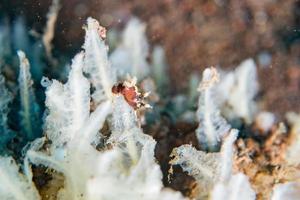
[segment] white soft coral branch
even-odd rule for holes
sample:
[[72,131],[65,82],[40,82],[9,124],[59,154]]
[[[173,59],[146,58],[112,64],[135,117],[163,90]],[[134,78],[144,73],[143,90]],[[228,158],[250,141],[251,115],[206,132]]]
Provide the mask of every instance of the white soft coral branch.
[[[64,187],[58,191],[58,199],[62,200],[105,199],[121,199],[154,200],[158,199],[167,200],[183,199],[182,195],[178,192],[163,189],[161,170],[154,157],[154,150],[156,142],[149,136],[144,134],[139,125],[135,111],[121,95],[112,95],[111,88],[114,79],[110,76],[111,71],[107,58],[107,50],[101,35],[100,27],[96,20],[89,17],[85,45],[86,54],[78,54],[73,61],[67,83],[63,84],[57,81],[53,81],[46,91],[46,105],[48,109],[48,114],[46,118],[46,135],[52,142],[49,148],[40,150],[39,141],[28,150],[26,158],[26,168],[30,170],[29,161],[38,165],[44,165],[61,172],[65,176]],[[111,111],[113,106],[113,114],[110,120],[112,134],[108,141],[99,142],[99,132]],[[90,82],[93,86],[94,92],[93,99],[98,107],[90,114]],[[105,148],[99,151],[94,147],[99,144]],[[83,68],[86,73],[88,79],[83,74]]]
[[138,125],[136,115],[132,107],[131,108],[121,95],[114,95],[113,100],[112,135],[108,142],[111,143],[113,148],[104,152],[99,155],[97,169],[93,178],[90,179],[88,183],[88,197],[90,200],[103,199],[108,199],[113,200],[123,198],[121,199],[144,200],[151,200],[162,199],[169,200],[178,199],[183,199],[180,193],[163,189],[162,178],[162,174],[159,165],[155,162],[154,151],[156,143],[154,139],[149,136],[144,134]]
[[90,17],[87,20],[87,27],[85,28],[86,32],[85,41],[83,48],[85,49],[86,56],[85,57],[85,65],[84,70],[89,76],[89,78],[95,90],[93,96],[93,100],[98,103],[104,100],[111,99],[112,92],[111,91],[113,85],[116,81],[116,77],[115,73],[111,67],[108,58],[108,48],[105,44],[105,40],[101,37],[101,33],[100,31],[104,28],[99,25],[98,21]]
[[228,182],[224,183],[217,183],[214,188],[211,195],[211,199],[214,200],[225,200],[223,199],[230,200],[241,200],[239,199],[248,200],[255,200],[255,196],[256,196],[254,191],[251,187],[248,177],[244,174],[242,173],[238,173],[234,175],[233,175]]
[[298,182],[289,182],[282,184],[278,184],[274,186],[273,190],[273,194],[272,195],[271,200],[283,200],[281,199],[288,200],[298,200],[300,195],[300,183]]
[[222,138],[229,130],[230,126],[220,114],[220,112],[214,100],[213,93],[215,84],[219,81],[219,75],[215,68],[211,67],[213,68],[208,68],[204,70],[202,80],[199,87],[200,93],[199,100],[198,104],[197,117],[199,121],[199,126],[196,131],[196,135],[200,144],[202,148],[211,150],[215,151],[218,147],[219,143]]
[[64,85],[55,80],[47,89],[46,94],[46,104],[49,113],[46,119],[46,132],[47,136],[52,142],[50,149],[49,156],[45,153],[39,152],[35,149],[30,149],[27,153],[27,157],[32,163],[45,165],[63,173],[66,179],[65,184],[65,188],[60,193],[62,199],[81,199],[85,197],[85,185],[87,180],[93,173],[93,169],[97,155],[97,151],[90,143],[94,140],[100,128],[101,129],[106,117],[110,112],[110,102],[102,102],[91,115],[90,112],[90,83],[83,75],[82,71],[84,54],[80,53],[74,57],[67,83]]
[[144,23],[140,22],[137,18],[131,18],[126,27],[122,35],[122,41],[120,45],[111,53],[110,59],[114,68],[117,69],[118,73],[122,76],[126,75],[128,73],[136,77],[140,80],[144,78],[148,75],[150,71],[149,69],[149,65],[147,61],[147,57],[149,52],[148,48],[149,49],[145,31],[146,27]]
[[90,85],[87,79],[83,76],[82,71],[83,65],[83,61],[84,53],[79,53],[81,54],[76,55],[73,61],[69,77],[68,82],[64,85],[54,80],[52,84],[47,88],[46,95],[46,105],[49,110],[49,114],[46,118],[46,133],[49,139],[53,141],[57,145],[61,145],[68,140],[76,136],[75,134],[77,133],[89,117],[90,107]]
[[253,59],[246,59],[233,71],[228,72],[222,74],[222,78],[220,83],[217,87],[217,93],[218,103],[222,106],[223,112],[227,119],[233,119],[240,118],[244,120],[248,124],[252,123],[254,117],[257,112],[257,108],[256,103],[254,99],[258,91],[257,74],[256,64]]
[[239,117],[243,118],[244,119],[246,123],[251,123],[253,119],[254,115],[256,111],[256,106],[254,100],[254,98],[258,90],[257,75],[255,62],[251,59],[247,59],[240,64],[235,71],[235,78],[236,80],[235,85],[229,98],[229,103],[232,107],[233,108],[233,112]]
[[234,175],[232,173],[232,165],[233,161],[234,149],[233,144],[237,138],[238,132],[236,129],[232,129],[228,135],[226,136],[222,145],[221,152],[215,153],[207,153],[202,151],[198,151],[194,148],[189,145],[183,145],[177,148],[173,149],[171,156],[175,157],[171,160],[170,164],[175,165],[180,165],[184,171],[188,172],[188,174],[194,177],[199,185],[200,192],[198,198],[206,198],[211,190],[212,198],[214,200],[220,200],[225,199],[236,200],[237,195],[236,191],[244,191],[243,197],[246,199],[255,199],[255,192],[251,188],[250,184],[247,177],[241,173]]
[[71,117],[70,115],[72,126],[72,131],[75,133],[82,128],[87,119],[88,119],[90,111],[90,84],[88,80],[84,77],[82,72],[83,68],[83,59],[84,55],[85,54],[81,53],[74,58],[72,66],[72,70],[70,71],[68,83],[67,84],[65,90],[67,94],[67,99],[65,100],[68,100],[70,105]]
[[238,130],[236,129],[232,129],[224,141],[222,145],[221,152],[221,162],[220,177],[220,181],[225,182],[229,180],[232,174],[232,170],[234,153],[234,149],[233,147],[238,135]]
[[38,128],[39,124],[39,107],[37,103],[36,102],[35,95],[33,89],[33,82],[31,78],[30,67],[29,61],[28,60],[25,54],[22,50],[17,51],[20,63],[20,68],[18,80],[20,89],[20,99],[21,103],[20,118],[22,128],[26,138],[29,140],[33,140],[39,132]]
[[41,198],[40,197],[32,181],[33,180],[30,180],[26,179],[26,177],[19,173],[19,169],[17,165],[14,160],[10,157],[0,157],[0,195],[1,199],[24,200],[38,200]]
[[251,187],[247,176],[242,173],[233,174],[232,171],[233,166],[234,148],[234,142],[236,141],[238,134],[238,130],[232,129],[229,134],[225,139],[222,145],[221,152],[220,151],[221,156],[220,163],[220,176],[218,181],[214,187],[212,191],[212,200],[221,200],[225,199],[230,200],[237,200],[241,199],[250,200],[255,200],[255,193]]

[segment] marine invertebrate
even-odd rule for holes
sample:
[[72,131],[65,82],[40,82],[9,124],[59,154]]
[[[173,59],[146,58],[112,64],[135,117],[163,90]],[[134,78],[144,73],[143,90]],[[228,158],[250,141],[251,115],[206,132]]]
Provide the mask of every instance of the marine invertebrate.
[[130,106],[131,106],[135,109],[145,108],[149,108],[151,107],[150,105],[146,103],[145,99],[148,95],[149,97],[150,92],[144,93],[140,93],[136,85],[136,78],[131,79],[133,80],[122,82],[124,83],[119,83],[113,86],[112,88],[112,92],[117,95],[118,94],[120,94],[124,96],[124,98]]
[[[83,75],[84,68],[88,71],[93,70],[85,65],[95,62],[96,56],[102,53],[102,58],[107,58],[106,49],[100,35],[95,33],[99,24],[96,20],[89,18],[88,23],[87,36],[84,47],[86,51],[78,53],[73,59],[67,82],[64,84],[56,80],[48,81],[46,85],[46,105],[47,109],[44,127],[45,137],[39,138],[33,141],[25,153],[23,169],[26,179],[18,171],[16,167],[12,167],[13,170],[6,170],[7,164],[3,158],[4,169],[0,169],[1,176],[0,182],[8,182],[7,177],[16,177],[16,188],[10,188],[11,196],[16,199],[36,200],[41,198],[32,183],[31,165],[42,165],[63,174],[64,178],[63,187],[59,189],[56,195],[60,200],[71,199],[119,199],[121,195],[126,199],[184,199],[180,193],[164,189],[162,182],[162,175],[159,165],[155,162],[154,151],[156,142],[151,136],[145,135],[140,127],[134,108],[129,105],[123,95],[111,95],[113,91],[107,91],[108,83],[103,84],[102,80],[94,80],[96,76],[89,79]],[[30,77],[28,73],[29,65],[24,53],[19,52],[21,63],[21,81],[25,81],[23,90],[24,96],[24,106],[27,110],[28,95],[30,90]],[[110,113],[112,116],[109,122],[112,133],[108,140],[100,140],[105,137],[99,132]],[[102,63],[96,63],[99,66],[93,66],[97,73],[100,67],[103,71],[108,66],[109,60],[101,60]],[[93,99],[96,103],[95,108],[91,113],[90,103]],[[99,86],[91,95],[90,91],[90,85]],[[7,197],[7,191],[0,190],[0,197]],[[100,78],[107,80],[106,74],[101,74]],[[95,39],[97,45],[88,42]],[[21,198],[22,194],[28,190],[28,194]],[[102,150],[96,149],[98,145],[103,146]],[[12,159],[8,157],[9,162],[14,163]],[[90,58],[85,55],[91,53]],[[97,97],[92,95],[97,92]],[[29,186],[24,188],[25,183]]]
[[198,103],[197,118],[199,122],[199,126],[196,131],[197,138],[203,149],[208,149],[214,151],[217,149],[222,137],[229,131],[230,125],[226,121],[221,115],[216,103],[214,101],[214,97],[213,93],[214,89],[214,85],[219,81],[219,74],[215,68],[208,68],[204,70],[202,80],[199,86],[200,95]]
[[32,87],[33,82],[31,79],[30,67],[28,59],[25,57],[25,53],[21,51],[18,51],[18,54],[20,62],[20,71],[18,80],[20,89],[21,108],[20,112],[21,126],[23,130],[25,136],[27,140],[32,140],[41,135],[40,124],[40,115],[39,106],[36,101],[34,92],[33,91],[33,85]]

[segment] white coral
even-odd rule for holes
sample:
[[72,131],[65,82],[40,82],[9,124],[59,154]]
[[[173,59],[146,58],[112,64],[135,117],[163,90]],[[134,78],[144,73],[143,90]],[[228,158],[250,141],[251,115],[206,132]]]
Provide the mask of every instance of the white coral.
[[287,113],[286,117],[288,122],[291,127],[291,143],[287,149],[286,151],[285,158],[288,164],[296,166],[300,164],[299,156],[300,150],[300,115],[292,112],[288,113]]
[[136,18],[132,18],[128,23],[122,35],[122,41],[120,45],[111,53],[110,59],[114,68],[118,70],[119,74],[124,77],[127,73],[138,78],[140,80],[149,74],[149,65],[147,61],[147,57],[149,52],[148,44],[145,32],[146,27],[144,23],[140,22],[140,20]]
[[256,195],[254,191],[251,187],[251,185],[246,175],[242,173],[233,174],[232,170],[233,164],[234,150],[233,145],[236,139],[238,134],[238,130],[232,129],[230,133],[226,138],[223,143],[221,151],[220,170],[220,176],[218,181],[214,187],[211,193],[212,197],[212,200],[224,200],[222,199],[231,200],[236,200],[241,199],[250,200],[254,200]]
[[233,175],[232,171],[232,167],[234,151],[233,144],[238,136],[238,130],[232,129],[229,134],[224,140],[222,145],[221,152],[215,153],[207,153],[202,151],[198,151],[194,148],[189,145],[183,145],[177,148],[173,149],[171,156],[175,157],[171,160],[170,164],[175,165],[180,165],[184,171],[188,172],[188,174],[194,177],[198,183],[201,190],[198,197],[199,199],[206,198],[209,192],[211,192],[212,198],[213,200],[217,200],[228,199],[233,200],[238,199],[236,195],[237,195],[239,191],[244,191],[244,195],[245,199],[255,200],[255,192],[253,191],[247,178],[244,174],[240,173]]
[[46,135],[52,142],[50,149],[49,155],[32,148],[27,152],[27,157],[32,163],[44,165],[63,173],[66,179],[65,186],[60,192],[61,199],[82,199],[86,196],[85,185],[89,177],[93,175],[93,168],[97,155],[97,151],[91,145],[91,140],[95,138],[99,130],[102,126],[105,120],[107,115],[110,111],[110,103],[106,102],[99,105],[95,112],[90,115],[90,84],[87,79],[83,76],[82,70],[83,66],[83,53],[79,53],[74,59],[72,64],[68,82],[64,85],[55,80],[47,89],[46,94],[46,105],[50,111],[46,119]]
[[28,179],[31,177],[27,177],[19,173],[19,168],[14,160],[10,157],[0,157],[0,195],[1,199],[6,200],[39,200],[40,198],[39,194],[34,185],[31,179]]
[[[106,54],[104,43],[96,32],[99,25],[94,19],[89,18],[85,46],[86,50],[90,53],[89,57],[83,53],[78,54],[73,61],[67,83],[63,84],[55,80],[48,87],[46,93],[46,105],[48,109],[45,129],[47,137],[52,143],[47,152],[39,150],[44,139],[36,140],[27,152],[25,159],[25,167],[30,175],[30,167],[29,162],[39,165],[44,165],[62,173],[65,178],[64,187],[59,190],[58,199],[62,200],[97,199],[145,199],[184,199],[180,193],[163,189],[162,174],[159,165],[155,162],[154,151],[156,143],[150,136],[144,134],[140,127],[134,110],[125,100],[122,95],[113,95],[109,87],[110,82],[106,83],[109,74],[101,74],[102,70],[106,73],[111,72],[106,59],[98,60],[98,56],[104,58]],[[101,142],[98,137],[105,137],[99,132],[112,110],[112,116],[109,121],[112,133],[108,141]],[[98,104],[94,111],[90,114],[90,83],[96,87],[96,93],[100,91],[101,98],[94,98]],[[100,145],[105,148],[100,151],[96,150],[95,145]],[[91,79],[86,78],[83,73],[84,68]],[[86,61],[92,61],[93,66],[86,66],[92,64]],[[99,73],[94,76],[92,72]],[[101,80],[95,80],[96,76]]]
[[298,182],[286,182],[288,183],[281,184],[277,184],[273,189],[273,194],[271,198],[271,200],[283,200],[281,199],[288,200],[298,200],[300,195],[300,183]]
[[105,44],[105,42],[99,34],[100,27],[99,22],[93,18],[89,17],[87,20],[87,27],[85,28],[86,32],[85,41],[83,47],[85,50],[85,59],[84,57],[85,64],[83,68],[84,72],[88,74],[93,87],[94,87],[93,100],[97,103],[104,101],[111,98],[112,92],[111,94],[111,89],[113,85],[116,81],[116,77],[115,72],[111,67],[110,61],[108,59],[108,48]]
[[245,174],[241,173],[237,173],[231,177],[229,181],[224,184],[220,183],[216,184],[212,192],[212,196],[211,199],[214,200],[241,200],[239,199],[248,200],[255,200],[256,195],[254,191],[251,187],[248,177]]
[[215,84],[219,81],[219,74],[215,68],[206,68],[203,72],[202,80],[199,87],[200,93],[198,105],[197,116],[199,122],[199,126],[196,131],[196,135],[201,146],[206,149],[215,150],[218,148],[219,143],[222,138],[230,129],[230,125],[226,121],[221,115],[216,103],[214,99],[214,89]]
[[218,103],[223,107],[224,115],[229,119],[240,118],[244,119],[247,124],[253,123],[253,119],[257,111],[257,107],[254,98],[258,91],[257,72],[256,65],[253,59],[247,59],[240,64],[234,71],[222,74],[220,83],[217,88]]

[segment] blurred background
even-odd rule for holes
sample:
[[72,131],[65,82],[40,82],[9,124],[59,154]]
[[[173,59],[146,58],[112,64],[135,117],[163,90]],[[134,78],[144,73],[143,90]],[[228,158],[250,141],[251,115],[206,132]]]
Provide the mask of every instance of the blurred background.
[[[273,112],[280,118],[288,111],[300,112],[300,11],[300,2],[296,0],[169,0],[153,0],[149,1],[133,0],[61,0],[60,4],[61,8],[58,14],[53,41],[53,56],[59,58],[62,54],[67,61],[74,56],[76,52],[80,51],[84,38],[83,26],[87,17],[91,16],[95,18],[109,30],[122,30],[131,16],[136,16],[146,23],[147,36],[150,43],[150,48],[157,44],[162,45],[166,52],[167,61],[169,65],[169,72],[172,85],[171,92],[174,95],[187,90],[189,76],[194,73],[200,74],[205,67],[212,66],[218,66],[225,69],[231,69],[247,58],[254,58],[258,66],[260,92],[257,97],[260,101],[263,109]],[[42,34],[47,20],[46,16],[52,1],[48,0],[0,0],[0,23],[12,24],[22,16],[31,39]]]

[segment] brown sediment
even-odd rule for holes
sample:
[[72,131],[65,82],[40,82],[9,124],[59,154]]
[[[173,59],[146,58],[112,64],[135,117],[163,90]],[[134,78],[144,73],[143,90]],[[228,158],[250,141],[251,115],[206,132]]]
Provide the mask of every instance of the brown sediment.
[[64,177],[62,174],[48,168],[41,166],[33,166],[33,181],[41,196],[42,200],[56,200],[59,190],[64,187]]
[[282,123],[273,128],[267,137],[258,141],[252,138],[242,139],[237,139],[236,145],[237,153],[235,157],[234,164],[235,171],[239,171],[245,173],[249,178],[252,186],[256,193],[258,200],[263,199],[270,199],[270,196],[272,193],[273,186],[278,183],[283,183],[287,181],[291,181],[299,179],[299,167],[286,164],[285,155],[286,151],[290,134],[282,129]]

